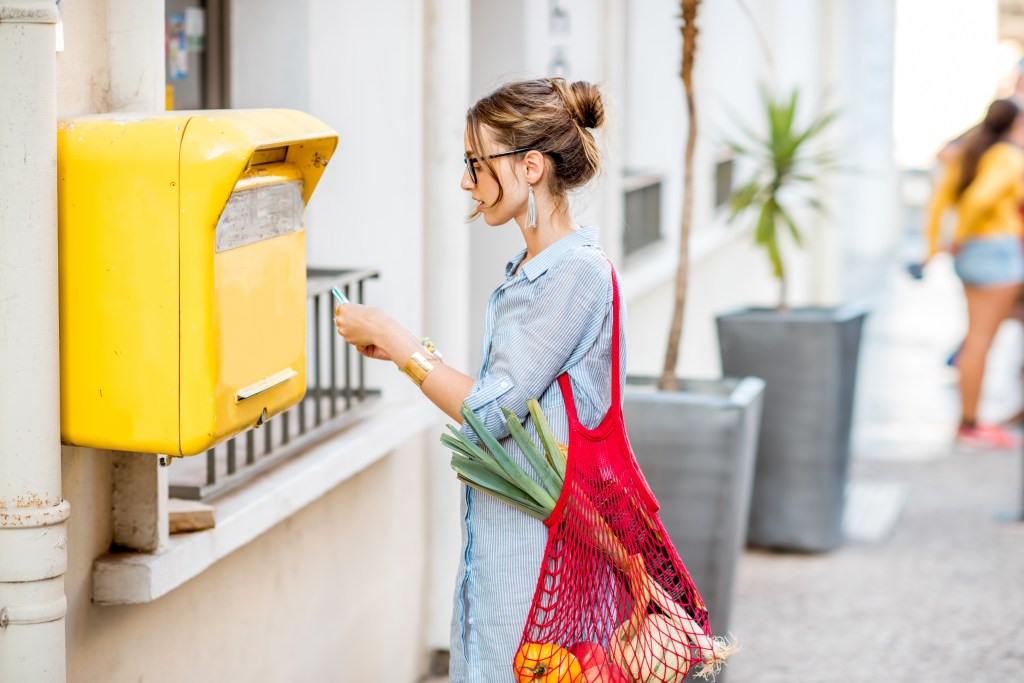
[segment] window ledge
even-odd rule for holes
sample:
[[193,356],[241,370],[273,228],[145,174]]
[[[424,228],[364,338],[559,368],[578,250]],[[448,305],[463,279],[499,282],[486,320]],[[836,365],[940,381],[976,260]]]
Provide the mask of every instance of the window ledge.
[[[678,259],[678,247],[675,241],[662,240],[649,246],[626,258],[622,274],[623,290],[629,300],[641,297],[674,278]],[[747,237],[752,230],[752,226],[728,225],[723,215],[718,217],[707,227],[694,232],[690,239],[690,263],[695,264],[710,257],[739,239]]]
[[198,575],[219,560],[258,537],[411,439],[438,424],[440,415],[435,407],[424,401],[384,401],[363,419],[336,435],[328,438],[217,501],[217,527],[206,531],[173,535],[165,548],[156,553],[112,553],[98,558],[93,565],[93,602],[100,604],[139,604],[153,601]]

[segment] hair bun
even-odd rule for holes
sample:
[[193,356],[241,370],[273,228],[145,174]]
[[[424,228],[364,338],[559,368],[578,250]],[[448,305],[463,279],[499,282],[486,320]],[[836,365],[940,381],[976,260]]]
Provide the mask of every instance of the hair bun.
[[594,129],[603,125],[605,116],[603,103],[599,87],[591,83],[583,81],[576,81],[562,91],[563,98],[570,113],[577,123],[584,128]]

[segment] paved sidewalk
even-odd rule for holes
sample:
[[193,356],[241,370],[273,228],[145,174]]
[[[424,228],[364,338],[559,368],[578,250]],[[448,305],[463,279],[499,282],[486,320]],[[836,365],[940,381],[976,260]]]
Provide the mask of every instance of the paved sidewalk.
[[[741,561],[731,629],[744,646],[729,667],[723,683],[855,683],[885,681],[904,683],[1024,682],[1024,523],[1006,518],[1019,512],[1024,494],[1020,453],[957,453],[951,441],[958,413],[955,371],[943,364],[965,329],[962,296],[948,261],[933,264],[925,282],[913,282],[893,263],[872,297],[873,310],[865,331],[854,430],[851,476],[857,501],[847,512],[862,534],[836,551],[822,555],[796,555],[747,550]],[[982,419],[996,420],[1013,414],[1021,404],[1020,369],[1024,354],[1024,332],[1012,322],[1001,331],[987,373]]]
[[[912,282],[894,265],[875,301],[876,307],[868,325],[862,357],[851,476],[858,485],[884,484],[904,491],[906,503],[886,537],[850,543],[832,553],[815,557],[747,551],[740,565],[732,628],[745,647],[729,668],[727,683],[857,683],[878,680],[934,683],[978,681],[1024,682],[1024,523],[1006,519],[1020,510],[1022,495],[1021,453],[958,453],[951,441],[958,413],[955,372],[942,363],[963,332],[962,298],[948,263],[939,262],[924,282]],[[994,420],[1014,414],[1021,402],[1022,331],[1009,322],[1000,333],[987,374],[981,417]]]

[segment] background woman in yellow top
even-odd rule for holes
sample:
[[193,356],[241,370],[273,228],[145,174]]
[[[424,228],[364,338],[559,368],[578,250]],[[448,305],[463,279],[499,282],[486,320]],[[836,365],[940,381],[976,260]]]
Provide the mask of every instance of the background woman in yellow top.
[[964,286],[968,311],[968,330],[958,360],[962,413],[957,438],[963,445],[986,448],[1015,448],[1018,444],[1015,437],[998,426],[977,424],[977,410],[988,351],[1001,323],[1010,316],[1024,285],[1024,230],[1020,210],[1024,195],[1024,121],[1016,104],[1009,100],[997,100],[990,105],[984,121],[963,140],[945,171],[932,201],[928,229],[929,250],[925,263],[940,250],[939,234],[942,213],[954,207],[958,216],[952,242],[955,269]]

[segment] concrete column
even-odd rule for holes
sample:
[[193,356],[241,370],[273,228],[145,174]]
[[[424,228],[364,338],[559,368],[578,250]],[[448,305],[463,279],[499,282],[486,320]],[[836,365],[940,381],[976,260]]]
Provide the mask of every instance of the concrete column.
[[[164,22],[164,0],[107,0],[108,16],[111,111],[152,112],[164,111],[165,105]],[[112,518],[114,543],[123,547],[146,552],[155,552],[169,540],[167,508],[168,492],[167,470],[159,466],[157,456],[140,453],[114,452],[111,456],[113,460],[113,503]]]
[[[426,286],[424,293],[424,333],[432,337],[445,354],[445,362],[471,375],[475,370],[469,367],[470,243],[466,217],[469,207],[464,193],[459,187],[464,149],[464,123],[470,95],[470,4],[468,0],[425,0],[424,9],[424,270]],[[430,558],[428,646],[434,649],[448,649],[451,608],[461,537],[459,515],[461,489],[449,466],[450,454],[433,438],[428,439],[431,535]]]
[[114,543],[122,547],[145,552],[156,552],[169,541],[168,492],[167,468],[159,466],[159,456],[146,453],[122,452],[113,451],[111,455],[113,462],[112,481],[113,485],[111,518]]
[[64,619],[67,606],[62,579],[67,567],[65,524],[71,508],[61,497],[61,460],[59,418],[59,384],[56,181],[56,6],[52,0],[0,2],[0,146],[0,681],[64,682],[66,678]]

